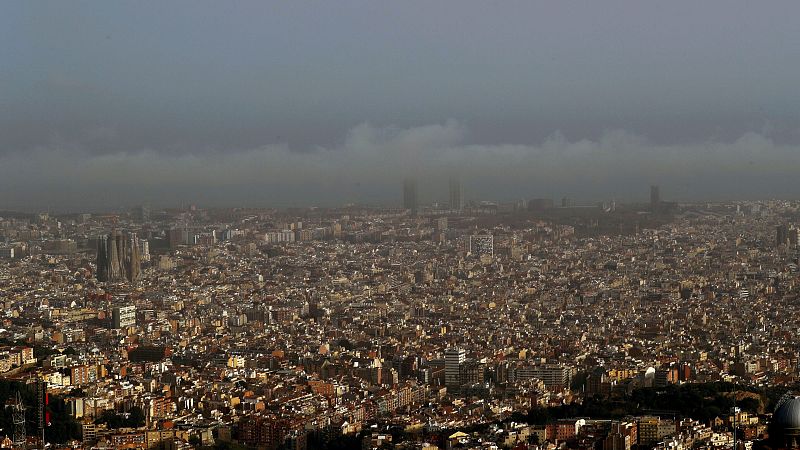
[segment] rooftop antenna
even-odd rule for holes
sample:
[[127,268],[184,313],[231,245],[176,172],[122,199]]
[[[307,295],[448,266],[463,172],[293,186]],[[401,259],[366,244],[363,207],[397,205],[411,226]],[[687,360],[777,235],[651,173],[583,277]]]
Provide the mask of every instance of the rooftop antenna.
[[22,398],[21,393],[18,391],[16,395],[16,400],[13,405],[12,418],[14,426],[13,437],[13,443],[15,448],[25,449],[27,442],[25,420],[25,407]]
[[733,450],[737,450],[737,416],[741,409],[735,406],[736,402],[736,392],[734,389],[734,405],[731,409],[733,416]]
[[46,449],[45,429],[48,425],[49,419],[49,414],[47,411],[47,406],[49,402],[49,397],[47,391],[47,385],[41,377],[37,377],[36,383],[38,416],[39,426],[39,430],[41,433],[41,439],[42,449]]

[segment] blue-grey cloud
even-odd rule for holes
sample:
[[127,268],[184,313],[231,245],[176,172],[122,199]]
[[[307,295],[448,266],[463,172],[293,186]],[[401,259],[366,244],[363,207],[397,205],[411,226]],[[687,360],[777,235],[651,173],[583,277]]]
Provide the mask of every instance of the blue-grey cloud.
[[731,141],[711,140],[689,144],[660,144],[622,130],[609,130],[594,139],[569,140],[557,131],[537,144],[472,144],[469,129],[458,121],[450,120],[443,123],[407,128],[393,126],[379,127],[364,122],[346,132],[341,145],[304,153],[293,152],[283,143],[230,153],[215,151],[186,154],[166,154],[151,150],[98,154],[73,148],[45,147],[26,153],[0,156],[0,203],[16,205],[48,199],[51,207],[66,203],[75,207],[102,207],[148,201],[157,204],[189,201],[211,205],[245,204],[267,206],[298,204],[340,204],[350,201],[396,203],[402,178],[416,175],[424,189],[423,200],[444,200],[447,176],[460,175],[470,198],[511,200],[540,196],[570,195],[587,202],[615,197],[621,200],[643,200],[648,183],[660,183],[672,199],[683,200],[782,197],[792,197],[795,174],[800,170],[800,146],[778,144],[765,135],[750,131]]
[[643,185],[675,179],[681,196],[795,195],[782,174],[795,169],[795,150],[800,143],[800,78],[799,2],[782,0],[765,5],[747,0],[558,2],[512,1],[497,4],[474,0],[379,2],[359,0],[328,2],[239,1],[222,5],[212,1],[138,2],[9,1],[0,4],[0,171],[7,176],[0,194],[5,205],[114,204],[115,195],[134,202],[141,198],[256,202],[293,201],[391,200],[397,194],[392,180],[414,170],[432,180],[444,173],[463,172],[477,195],[508,197],[571,191],[577,195],[635,197]]

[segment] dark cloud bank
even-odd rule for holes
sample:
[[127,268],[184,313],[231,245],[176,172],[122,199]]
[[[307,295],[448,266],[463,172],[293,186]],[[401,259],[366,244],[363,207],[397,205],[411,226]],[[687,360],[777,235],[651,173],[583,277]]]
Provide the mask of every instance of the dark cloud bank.
[[[646,137],[621,130],[610,130],[593,139],[570,140],[558,132],[535,144],[472,144],[468,127],[453,119],[443,123],[407,128],[387,127],[364,123],[349,129],[339,145],[300,152],[291,150],[284,144],[270,144],[247,150],[206,149],[185,153],[166,153],[157,149],[97,152],[86,150],[83,144],[66,142],[0,155],[0,209],[14,208],[63,210],[76,209],[96,210],[129,206],[143,201],[161,207],[189,202],[207,206],[274,206],[337,205],[349,202],[399,204],[402,177],[415,176],[419,180],[422,200],[446,200],[447,178],[455,174],[461,178],[468,198],[506,200],[567,195],[584,202],[613,198],[620,200],[645,200],[649,183],[661,184],[665,198],[685,201],[798,197],[796,175],[800,166],[800,146],[775,142],[767,133],[748,132],[732,140],[714,140],[670,145],[650,142]],[[114,129],[100,129],[90,132],[90,139],[113,139]]]

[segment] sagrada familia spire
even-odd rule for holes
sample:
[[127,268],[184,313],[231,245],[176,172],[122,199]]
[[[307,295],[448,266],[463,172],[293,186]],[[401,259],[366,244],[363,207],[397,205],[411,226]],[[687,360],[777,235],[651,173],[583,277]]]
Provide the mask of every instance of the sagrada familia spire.
[[141,271],[139,245],[139,240],[135,233],[122,234],[118,230],[114,230],[108,235],[98,237],[97,260],[97,281],[110,282],[133,281],[138,279]]

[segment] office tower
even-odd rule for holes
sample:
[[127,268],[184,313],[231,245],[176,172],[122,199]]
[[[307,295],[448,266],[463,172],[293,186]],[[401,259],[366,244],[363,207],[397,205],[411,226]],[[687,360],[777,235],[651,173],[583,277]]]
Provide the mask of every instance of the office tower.
[[659,186],[655,185],[650,186],[650,199],[651,207],[656,208],[658,207],[661,201],[660,194],[660,190]]
[[460,366],[466,361],[466,351],[457,347],[450,347],[445,352],[445,385],[448,387],[458,387],[460,378]]
[[141,259],[141,260],[146,261],[150,261],[149,242],[148,240],[144,239],[139,239],[139,248]]
[[174,249],[181,245],[190,245],[190,233],[188,229],[184,227],[180,228],[174,228],[169,230],[168,237],[170,248]]
[[571,198],[567,197],[563,197],[561,201],[561,207],[564,208],[569,208],[573,206],[573,202]]
[[554,203],[553,199],[545,198],[536,198],[528,201],[528,211],[542,211],[554,208]]
[[132,233],[125,235],[114,229],[109,235],[99,236],[97,246],[97,281],[108,282],[135,281],[140,277],[140,254],[138,237]]
[[147,205],[141,205],[133,208],[132,214],[134,219],[140,222],[146,222],[150,220],[150,207]]
[[789,229],[787,225],[783,224],[776,227],[776,247],[788,246],[789,242]]
[[417,184],[415,179],[409,178],[404,179],[403,200],[403,207],[408,210],[412,216],[417,216],[418,210]]
[[460,179],[455,177],[451,177],[449,181],[449,206],[451,210],[459,211],[463,209],[462,196],[462,190],[461,186]]

